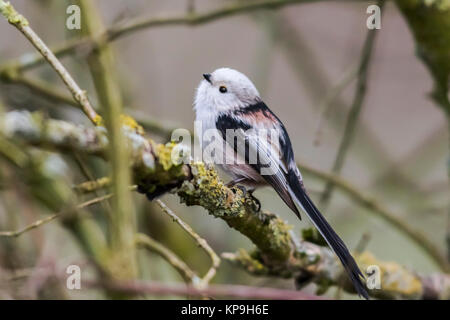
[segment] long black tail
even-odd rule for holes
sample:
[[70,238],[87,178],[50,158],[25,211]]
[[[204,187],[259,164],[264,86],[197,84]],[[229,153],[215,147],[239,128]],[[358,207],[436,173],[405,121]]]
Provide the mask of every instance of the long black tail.
[[364,280],[364,276],[358,267],[355,261],[344,243],[328,223],[316,207],[305,191],[297,175],[293,174],[289,174],[289,184],[294,197],[297,201],[297,203],[305,212],[329,245],[339,258],[352,282],[357,293],[367,299],[369,299],[363,280]]

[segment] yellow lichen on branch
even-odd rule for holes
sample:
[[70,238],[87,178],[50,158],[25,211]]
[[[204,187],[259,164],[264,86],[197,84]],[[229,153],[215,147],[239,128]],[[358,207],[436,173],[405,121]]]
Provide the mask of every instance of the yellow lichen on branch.
[[380,291],[374,290],[374,295],[381,298],[410,299],[421,299],[423,295],[423,285],[419,276],[405,267],[394,262],[383,262],[376,259],[374,255],[368,252],[363,252],[357,259],[358,263],[365,269],[371,266],[375,266],[380,272]]
[[[248,196],[244,196],[240,189],[226,187],[213,168],[203,163],[177,164],[170,161],[174,143],[159,145],[136,134],[134,130],[123,128],[132,155],[131,164],[135,181],[140,181],[140,191],[151,197],[157,189],[163,192],[174,191],[186,205],[201,205],[212,215],[223,220],[230,226],[250,239],[255,245],[255,250],[251,254],[241,249],[237,254],[223,253],[222,257],[257,275],[262,275],[301,279],[307,283],[312,281],[319,285],[321,292],[333,285],[342,284],[343,269],[333,253],[327,248],[305,241],[300,241],[292,231],[292,227],[275,214],[265,211],[257,212],[252,199]],[[104,157],[108,142],[101,128],[85,128],[61,121],[47,119],[27,112],[14,111],[5,114],[0,125],[0,132],[10,139],[18,139],[32,144],[63,151],[71,150]],[[382,273],[381,290],[370,290],[370,295],[386,299],[409,298],[449,298],[450,280],[448,275],[444,274],[421,276],[396,263],[387,263],[376,259],[370,254],[364,253],[356,257],[364,272],[369,265],[378,266]],[[353,292],[350,282],[344,276],[344,289]],[[91,185],[87,189],[97,189]],[[88,138],[82,139],[83,134]]]

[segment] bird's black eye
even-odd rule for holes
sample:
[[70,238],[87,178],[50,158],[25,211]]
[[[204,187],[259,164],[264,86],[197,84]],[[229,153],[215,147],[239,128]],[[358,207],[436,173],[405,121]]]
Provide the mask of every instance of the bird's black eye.
[[227,92],[227,88],[224,86],[220,86],[219,91],[222,93],[226,93]]

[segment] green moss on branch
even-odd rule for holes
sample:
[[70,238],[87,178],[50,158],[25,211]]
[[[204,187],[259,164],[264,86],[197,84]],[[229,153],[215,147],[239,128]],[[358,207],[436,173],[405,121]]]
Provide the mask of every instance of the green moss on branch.
[[277,264],[288,261],[293,252],[293,244],[289,232],[291,227],[278,217],[273,214],[265,212],[255,212],[255,205],[250,197],[245,197],[239,188],[229,188],[224,185],[213,168],[209,167],[202,163],[193,163],[191,167],[192,179],[184,182],[177,192],[183,202],[189,205],[199,205],[205,208],[209,214],[222,219],[226,221],[228,225],[246,236],[261,250],[263,260],[268,264]]
[[[168,187],[174,190],[187,205],[199,205],[205,208],[209,214],[222,219],[230,226],[250,239],[257,246],[251,254],[241,249],[237,254],[227,253],[222,256],[255,275],[272,276],[301,279],[304,284],[312,281],[318,284],[321,292],[333,285],[342,284],[345,291],[354,292],[351,284],[343,272],[341,265],[330,249],[305,241],[299,241],[292,231],[290,226],[276,215],[268,212],[256,212],[254,202],[237,188],[229,188],[224,185],[214,169],[202,163],[196,163],[189,165],[177,164],[170,161],[174,144],[157,145],[141,136],[135,129],[124,126],[123,130],[132,155],[132,166],[135,180],[148,183],[141,186],[149,188],[155,184],[160,187]],[[15,111],[7,113],[0,121],[0,133],[11,139],[19,139],[33,144],[57,149],[68,150],[67,142],[70,141],[70,149],[79,152],[84,150],[96,151],[92,154],[104,156],[107,142],[103,127],[88,129],[62,121],[50,120],[36,114]],[[355,257],[364,272],[371,265],[378,266],[381,271],[381,290],[371,290],[370,294],[375,297],[390,299],[406,298],[411,299],[426,299],[450,298],[450,277],[446,274],[422,276],[396,263],[379,261],[367,252]],[[96,138],[82,139],[83,135]]]

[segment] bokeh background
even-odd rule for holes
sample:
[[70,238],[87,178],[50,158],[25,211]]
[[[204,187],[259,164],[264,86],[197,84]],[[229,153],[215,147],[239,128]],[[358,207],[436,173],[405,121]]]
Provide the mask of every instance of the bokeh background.
[[[194,26],[164,26],[141,30],[112,42],[120,87],[127,107],[138,121],[153,120],[164,126],[192,129],[194,117],[192,106],[194,93],[202,74],[224,66],[237,69],[253,80],[265,101],[284,123],[290,134],[297,160],[329,173],[334,161],[354,94],[356,81],[352,81],[331,103],[328,115],[320,121],[325,98],[359,62],[367,30],[366,23],[368,2],[336,1],[291,5],[278,10],[260,10]],[[353,139],[341,175],[363,193],[375,198],[416,229],[420,230],[444,253],[448,219],[448,180],[446,168],[449,140],[445,115],[428,97],[433,82],[429,72],[415,54],[414,39],[404,19],[393,3],[387,3],[382,14],[382,26],[378,33],[370,64],[366,97]],[[22,269],[28,275],[0,284],[0,298],[103,298],[103,294],[94,290],[69,291],[57,280],[51,281],[51,271],[44,275],[26,271],[39,267],[62,268],[71,263],[83,263],[87,258],[73,237],[58,220],[15,239],[0,239],[0,276]],[[382,260],[392,260],[424,273],[437,272],[438,268],[420,248],[395,228],[371,211],[355,203],[336,188],[324,214],[350,248],[354,248],[365,234],[371,236],[366,248]],[[140,228],[169,247],[200,273],[207,271],[209,259],[179,227],[140,194],[134,194]],[[18,173],[0,161],[2,185],[0,192],[0,230],[15,229],[53,212],[44,204],[35,198]],[[65,29],[66,7],[76,1],[57,0],[16,0],[12,3],[30,22],[34,30],[51,47],[80,36],[78,31]],[[208,215],[199,207],[185,207],[175,195],[165,195],[162,199],[219,253],[253,247],[250,242],[223,222]],[[88,125],[84,115],[73,107],[46,99],[24,85],[2,81],[0,85],[0,97],[6,109],[45,110],[50,116]],[[97,0],[96,4],[107,26],[124,22],[136,16],[169,16],[186,12],[187,1]],[[19,32],[0,19],[0,65],[35,50]],[[294,289],[293,281],[253,277],[224,261],[214,282],[259,285]],[[180,276],[158,255],[140,252],[142,278],[171,282],[181,280]],[[298,221],[272,190],[267,188],[254,193],[262,201],[263,209],[275,212],[294,226],[295,233],[311,225],[305,220]],[[82,88],[86,88],[93,104],[97,105],[94,88],[85,62],[85,51],[80,50],[62,60]],[[48,165],[60,183],[70,186],[85,180],[71,158],[54,154]],[[54,71],[44,64],[26,73],[32,77],[45,80],[61,90],[66,90]],[[324,182],[305,174],[305,183],[316,202],[324,188]],[[230,2],[219,0],[196,0],[195,9],[202,13]],[[100,161],[86,159],[98,178],[106,170]],[[151,137],[161,142],[165,138],[149,133]],[[314,284],[305,289],[313,293]],[[100,205],[90,211],[102,211]],[[321,121],[321,135],[316,134]],[[333,298],[334,290],[329,290],[328,295]]]

